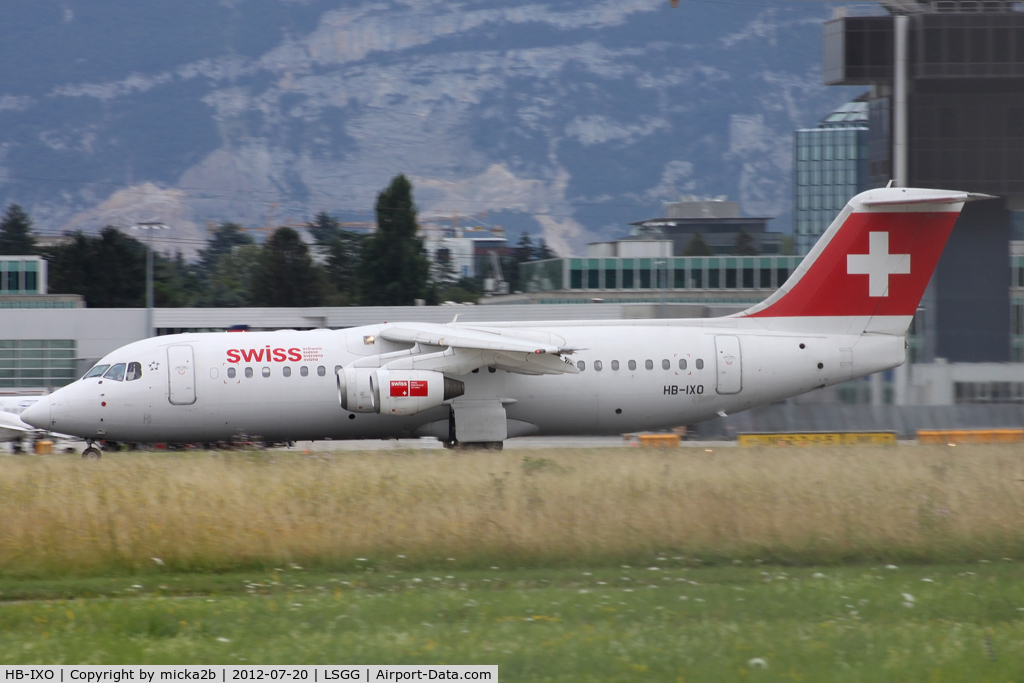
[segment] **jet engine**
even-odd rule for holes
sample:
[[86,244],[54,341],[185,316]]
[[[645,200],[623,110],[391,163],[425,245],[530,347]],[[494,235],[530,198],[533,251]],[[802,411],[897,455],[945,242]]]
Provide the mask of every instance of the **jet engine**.
[[337,372],[339,399],[342,408],[351,412],[397,415],[409,415],[441,405],[447,400],[463,395],[465,391],[464,382],[446,377],[441,372],[429,371],[376,369],[346,367]]
[[356,413],[379,413],[380,400],[371,379],[378,369],[345,367],[337,371],[338,394],[341,407],[345,410]]
[[385,367],[377,370],[371,381],[375,389],[374,393],[378,398],[379,413],[393,415],[409,415],[441,405],[447,400],[463,395],[466,387],[462,381],[449,378],[436,371],[390,370]]

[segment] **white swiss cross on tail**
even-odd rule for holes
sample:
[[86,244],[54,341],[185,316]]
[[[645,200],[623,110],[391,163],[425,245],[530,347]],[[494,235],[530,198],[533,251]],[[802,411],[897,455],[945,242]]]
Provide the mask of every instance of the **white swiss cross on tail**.
[[802,329],[855,335],[868,330],[874,333],[904,334],[917,309],[947,240],[965,202],[986,197],[963,192],[914,188],[879,188],[854,196],[783,286],[763,302],[736,316],[758,318],[766,328],[782,330]]
[[896,274],[911,274],[911,254],[889,254],[889,232],[869,232],[869,254],[848,254],[847,259],[847,273],[851,275],[869,275],[869,297],[888,297],[889,275]]

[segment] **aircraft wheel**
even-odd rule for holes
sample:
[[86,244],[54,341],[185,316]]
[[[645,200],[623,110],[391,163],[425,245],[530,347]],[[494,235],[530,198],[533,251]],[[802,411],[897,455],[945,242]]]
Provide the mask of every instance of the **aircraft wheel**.
[[82,456],[83,459],[101,459],[101,451],[97,448],[93,446],[89,446],[83,451]]

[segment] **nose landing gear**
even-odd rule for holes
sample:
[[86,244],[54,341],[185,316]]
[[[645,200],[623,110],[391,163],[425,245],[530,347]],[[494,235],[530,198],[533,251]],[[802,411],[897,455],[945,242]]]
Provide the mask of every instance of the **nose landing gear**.
[[88,440],[86,449],[83,450],[82,457],[84,459],[101,459],[101,453],[100,449],[95,446],[93,440]]

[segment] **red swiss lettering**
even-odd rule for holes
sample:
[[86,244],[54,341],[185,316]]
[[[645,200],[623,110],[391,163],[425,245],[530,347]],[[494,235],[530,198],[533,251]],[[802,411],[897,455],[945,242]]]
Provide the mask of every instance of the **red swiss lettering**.
[[294,362],[300,362],[302,359],[301,349],[297,348],[289,348],[288,351],[288,359]]
[[256,349],[243,349],[240,351],[245,362],[262,361],[263,359],[264,349],[254,350]]
[[409,396],[409,381],[390,381],[390,397],[405,397]]
[[273,360],[278,362],[282,362],[287,360],[287,354],[285,350],[281,348],[274,348],[273,351]]
[[238,363],[240,360],[239,353],[237,349],[231,349],[227,351],[227,358],[228,362],[234,363]]

